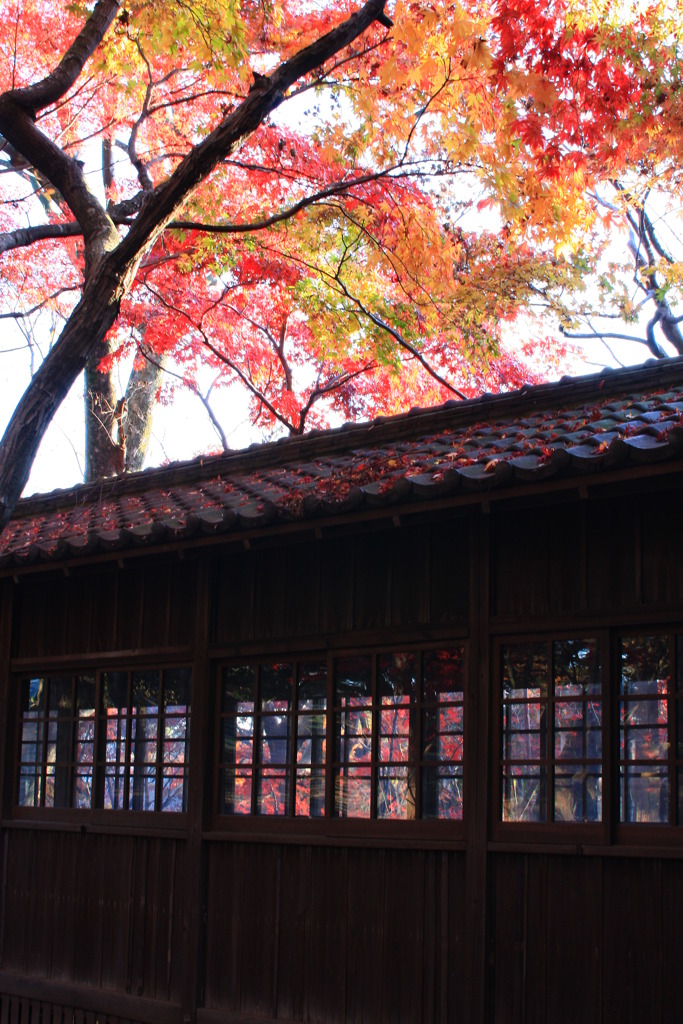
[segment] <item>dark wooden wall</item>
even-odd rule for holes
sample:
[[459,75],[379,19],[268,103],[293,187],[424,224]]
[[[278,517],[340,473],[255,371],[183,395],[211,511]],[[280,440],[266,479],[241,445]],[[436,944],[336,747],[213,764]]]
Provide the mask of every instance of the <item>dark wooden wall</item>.
[[207,930],[206,975],[206,1007],[234,1013],[298,1021],[410,1024],[458,1020],[467,965],[464,926],[464,855],[433,851],[322,846],[224,843],[211,845],[209,860],[210,913]]
[[[469,802],[464,840],[430,845],[415,838],[382,840],[301,832],[270,836],[213,828],[210,773],[186,822],[174,833],[129,822],[111,827],[50,819],[13,821],[13,765],[6,766],[3,794],[0,990],[0,1024],[94,1024],[94,1014],[118,1022],[252,1022],[257,1019],[352,1024],[667,1024],[683,1018],[682,973],[675,968],[683,949],[683,843],[660,858],[656,850],[581,850],[492,841],[490,784],[497,772],[489,694],[474,692],[497,636],[634,623],[683,622],[683,532],[680,528],[681,490],[670,483],[664,490],[602,495],[581,488],[557,500],[472,506],[420,522],[405,518],[299,538],[275,539],[93,565],[21,576],[3,590],[2,626],[12,637],[0,644],[5,681],[20,670],[169,658],[194,663],[199,720],[192,720],[193,765],[204,764],[198,745],[209,742],[213,659],[240,652],[283,652],[453,637],[471,641],[467,738],[478,762],[467,762]],[[15,760],[12,714],[4,725],[7,759]],[[5,686],[4,707],[11,712],[11,689]]]

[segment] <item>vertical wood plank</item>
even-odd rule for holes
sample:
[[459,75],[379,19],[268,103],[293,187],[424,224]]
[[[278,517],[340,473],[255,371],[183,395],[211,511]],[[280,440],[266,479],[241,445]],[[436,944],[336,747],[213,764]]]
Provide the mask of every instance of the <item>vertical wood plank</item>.
[[390,619],[390,603],[392,579],[392,548],[385,533],[373,533],[356,538],[355,550],[354,627],[360,630],[387,626]]
[[265,640],[284,636],[285,610],[288,594],[285,551],[281,548],[269,548],[255,552],[254,559],[254,630],[256,637]]
[[587,510],[587,568],[589,609],[597,611],[603,610],[611,612],[620,608],[635,607],[638,599],[638,573],[639,549],[638,524],[634,502],[621,499],[606,499],[589,503]]
[[281,874],[278,949],[278,974],[276,1014],[279,1018],[298,1021],[305,1019],[306,992],[309,974],[307,953],[310,943],[311,853],[309,846],[282,846],[281,855]]
[[138,649],[141,644],[143,582],[141,566],[124,566],[117,574],[116,639],[116,646],[120,649]]
[[494,1019],[497,1024],[524,1024],[525,937],[526,929],[526,856],[498,854],[495,859],[494,908],[494,940],[495,962],[494,993]]
[[[383,886],[384,904],[382,918],[380,977],[381,1020],[387,1024],[419,1024],[421,1011],[422,933],[423,916],[420,896],[424,886],[423,859],[417,851],[397,851],[385,850],[383,870]],[[406,898],[408,893],[415,893],[415,899]],[[376,855],[374,859],[377,866],[380,858]]]
[[346,986],[347,992],[346,1019],[351,1024],[375,1024],[382,1019],[381,996],[383,938],[385,850],[357,849],[348,850],[348,896],[347,971]]
[[246,641],[254,637],[254,617],[253,613],[254,591],[254,558],[252,552],[246,552],[233,545],[224,557],[217,560],[213,574],[212,589],[214,600],[212,619],[212,637],[215,642]]
[[288,640],[298,637],[316,636],[319,632],[320,591],[320,543],[311,539],[308,543],[289,546],[286,551],[286,593],[285,616],[285,635]]
[[324,1024],[335,1024],[348,1019],[346,1003],[346,979],[348,971],[348,948],[353,939],[349,936],[348,897],[348,850],[344,848],[326,847],[313,847],[311,851],[310,922],[310,943],[308,951],[309,971],[306,1019]]
[[681,971],[681,921],[683,921],[683,860],[667,860],[662,863],[662,945],[663,949],[662,972],[662,1018],[663,1022],[683,1020],[683,971]]
[[423,527],[401,527],[392,530],[390,537],[390,557],[392,569],[391,580],[391,621],[393,626],[413,626],[429,621],[429,592],[428,588],[429,568],[429,547],[427,533]]
[[146,647],[162,646],[177,642],[175,637],[171,638],[169,628],[172,580],[170,564],[167,561],[146,566],[141,576],[142,592],[141,644]]
[[434,625],[448,625],[466,622],[470,605],[470,519],[459,515],[454,515],[452,519],[429,527],[429,621]]
[[321,591],[320,596],[320,629],[325,636],[350,630],[353,624],[354,608],[354,576],[355,546],[353,540],[347,537],[321,543],[320,562]]
[[[574,1024],[578,1018],[585,1024],[599,1024],[602,1020],[602,903],[602,864],[598,858],[552,857],[548,859],[547,903],[548,907],[547,978],[547,1019],[557,1024]],[[619,984],[619,978],[611,981],[609,989]]]
[[662,865],[658,860],[625,858],[605,861],[603,869],[604,887],[603,960],[603,1024],[669,1024],[662,1019],[662,970],[663,958],[662,937]]

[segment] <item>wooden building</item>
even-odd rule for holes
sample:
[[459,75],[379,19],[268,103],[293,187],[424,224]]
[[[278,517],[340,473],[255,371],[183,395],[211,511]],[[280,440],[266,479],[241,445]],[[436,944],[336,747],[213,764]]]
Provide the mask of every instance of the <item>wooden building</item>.
[[24,500],[0,541],[1,779],[0,1024],[252,1024],[271,1020],[319,1024],[674,1024],[683,1014],[683,361],[672,361],[458,403]]

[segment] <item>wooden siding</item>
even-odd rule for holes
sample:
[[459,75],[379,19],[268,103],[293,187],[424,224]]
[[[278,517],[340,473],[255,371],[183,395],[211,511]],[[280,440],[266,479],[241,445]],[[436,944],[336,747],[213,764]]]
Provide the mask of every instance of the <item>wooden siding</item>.
[[432,851],[293,845],[260,845],[225,842],[210,844],[207,905],[222,912],[209,914],[207,926],[206,1007],[231,1013],[298,1021],[428,1024],[461,1019],[457,1006],[466,981],[464,854]]
[[493,945],[495,959],[493,1020],[498,1024],[577,1024],[666,1024],[680,1019],[683,1006],[683,977],[680,970],[680,922],[683,911],[683,860],[522,854],[495,854],[492,867]]
[[339,637],[396,629],[463,624],[467,619],[469,604],[469,521],[461,515],[438,525],[397,527],[370,531],[360,536],[344,535],[332,540],[311,538],[279,547],[269,546],[251,551],[231,550],[216,560],[214,572],[214,602],[212,634],[214,645],[287,640]]
[[4,913],[2,925],[2,971],[66,983],[88,985],[161,1001],[179,1002],[184,952],[182,942],[183,881],[186,869],[184,844],[173,839],[41,829],[6,829],[3,874]]
[[175,559],[143,563],[75,569],[67,576],[57,573],[24,577],[16,590],[13,641],[13,656],[37,659],[57,656],[189,646],[193,640],[195,575],[194,562]]

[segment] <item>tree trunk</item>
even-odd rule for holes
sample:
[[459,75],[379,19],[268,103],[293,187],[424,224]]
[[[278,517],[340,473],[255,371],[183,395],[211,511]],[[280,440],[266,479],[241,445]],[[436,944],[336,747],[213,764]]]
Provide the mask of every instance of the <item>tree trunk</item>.
[[58,100],[78,77],[87,58],[93,53],[119,8],[115,0],[98,0],[87,24],[57,70],[36,86],[0,94],[0,133],[57,187],[83,229],[85,245],[85,283],[81,298],[59,338],[27,388],[8,425],[0,445],[0,529],[6,524],[26,483],[36,452],[54,413],[89,360],[99,360],[106,351],[106,336],[118,316],[121,301],[131,286],[143,255],[151,248],[191,195],[223,159],[234,153],[284,99],[288,88],[358,38],[375,20],[387,26],[391,23],[384,13],[385,0],[370,0],[340,25],[281,64],[270,75],[259,77],[246,97],[224,120],[185,156],[165,182],[145,195],[138,215],[122,240],[104,208],[90,191],[79,164],[39,131],[34,120],[38,110]]
[[115,475],[124,469],[123,453],[116,438],[117,423],[116,419],[117,401],[111,372],[100,372],[98,368],[101,361],[101,352],[89,358],[84,375],[85,445],[85,482],[92,482],[98,479]]
[[129,379],[126,392],[125,449],[125,471],[136,472],[142,469],[151,434],[153,409],[162,380],[165,358],[163,354],[152,360],[145,358],[144,362],[139,368],[133,367]]

